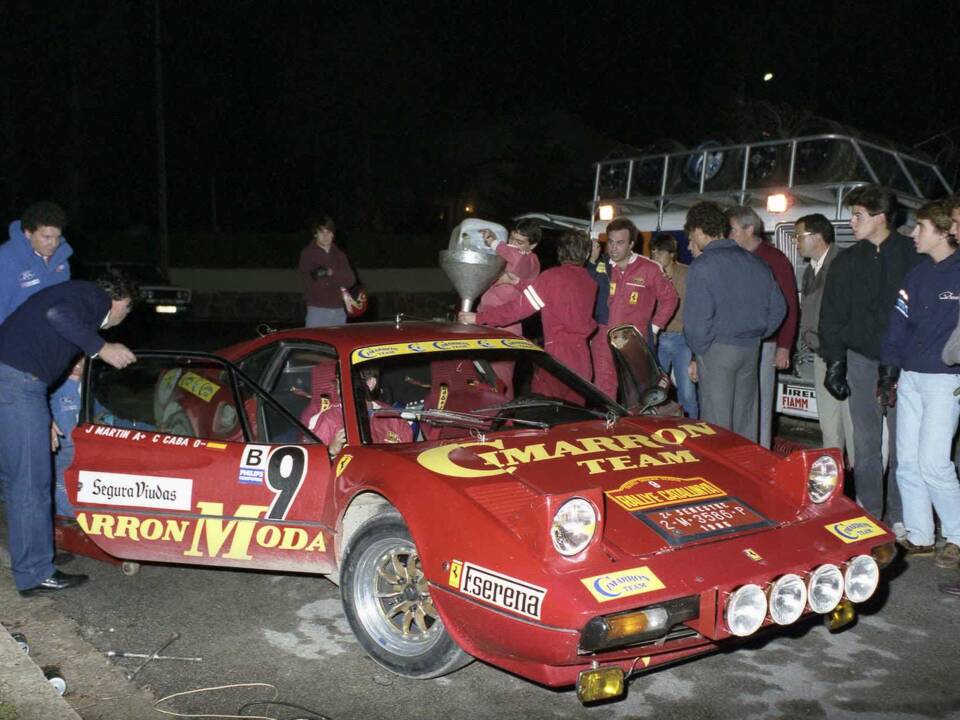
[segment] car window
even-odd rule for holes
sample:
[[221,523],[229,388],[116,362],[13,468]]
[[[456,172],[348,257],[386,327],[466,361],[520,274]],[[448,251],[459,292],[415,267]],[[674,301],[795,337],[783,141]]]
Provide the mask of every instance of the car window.
[[[310,443],[316,440],[281,412],[274,401],[233,371],[223,362],[213,358],[188,356],[141,354],[136,363],[122,370],[117,370],[97,360],[91,364],[85,403],[85,416],[94,424],[119,428],[161,432],[200,439],[232,442],[295,443]],[[246,421],[246,433],[241,415]]]
[[263,384],[264,374],[268,368],[272,359],[277,351],[277,344],[272,344],[254,352],[237,363],[238,367],[249,377],[258,383]]
[[593,387],[540,351],[490,350],[427,353],[419,351],[361,360],[353,365],[352,384],[356,406],[368,412],[358,412],[361,439],[366,443],[398,443],[468,437],[479,431],[549,426],[604,416],[612,412],[622,412]]
[[[340,428],[343,424],[342,407],[336,357],[332,349],[324,347],[295,348],[285,350],[278,372],[269,389],[271,396],[293,416],[309,429],[314,430],[320,414],[330,411],[338,414]],[[267,425],[272,428],[280,415],[268,410],[266,414]]]

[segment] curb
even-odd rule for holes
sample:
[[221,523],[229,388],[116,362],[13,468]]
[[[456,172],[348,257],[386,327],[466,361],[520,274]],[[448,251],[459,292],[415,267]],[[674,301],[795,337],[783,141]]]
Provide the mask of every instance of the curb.
[[79,716],[63,697],[59,695],[43,674],[40,668],[29,655],[22,651],[5,626],[0,625],[4,629],[0,634],[0,702],[14,707],[16,720],[81,720]]

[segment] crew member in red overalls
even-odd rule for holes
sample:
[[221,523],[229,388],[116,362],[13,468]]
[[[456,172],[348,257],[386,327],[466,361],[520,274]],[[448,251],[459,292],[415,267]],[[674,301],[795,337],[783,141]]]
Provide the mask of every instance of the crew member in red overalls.
[[[570,231],[562,236],[558,244],[558,259],[561,264],[542,273],[512,302],[475,313],[461,312],[458,319],[463,323],[502,327],[521,320],[540,310],[546,350],[549,354],[585,379],[591,378],[591,363],[588,339],[597,327],[592,315],[598,287],[583,266],[590,252],[590,241],[583,233]],[[544,373],[537,373],[532,384],[532,391],[549,396],[577,400],[563,384]]]
[[[523,220],[510,232],[509,240],[505,243],[497,239],[490,230],[481,230],[485,244],[495,249],[496,254],[507,262],[505,268],[499,279],[481,296],[477,311],[482,312],[507,304],[520,298],[523,288],[535,280],[540,272],[539,260],[534,250],[541,238],[541,229],[534,220]],[[505,386],[505,391],[508,396],[512,396],[512,362],[493,362],[492,366],[495,373]],[[519,321],[500,328],[522,337],[522,326]]]
[[[608,313],[608,327],[626,324],[635,325],[652,349],[657,334],[669,321],[678,306],[679,298],[675,288],[657,263],[633,251],[638,229],[628,218],[616,218],[606,228],[608,261],[605,268],[609,278]],[[596,363],[594,383],[607,395],[616,399],[617,377],[605,332],[601,339],[599,332],[593,343],[595,353],[603,354],[603,362]]]

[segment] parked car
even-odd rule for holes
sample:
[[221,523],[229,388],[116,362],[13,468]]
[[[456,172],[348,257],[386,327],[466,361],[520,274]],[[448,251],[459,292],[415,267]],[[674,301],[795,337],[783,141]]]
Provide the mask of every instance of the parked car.
[[74,274],[79,279],[95,279],[105,271],[113,269],[121,270],[139,282],[140,296],[140,303],[156,315],[182,315],[190,310],[192,297],[191,289],[173,285],[168,277],[157,266],[147,263],[123,262],[96,262],[81,264]]
[[[123,371],[94,360],[86,370],[81,421],[75,431],[76,460],[67,474],[68,495],[77,510],[76,523],[57,526],[62,548],[124,562],[129,572],[142,562],[181,563],[325,575],[340,585],[344,612],[362,648],[379,664],[406,678],[429,678],[450,673],[476,658],[546,686],[575,686],[583,702],[617,697],[631,675],[733,645],[739,639],[822,615],[833,629],[854,620],[856,604],[870,599],[894,553],[893,534],[842,494],[841,459],[836,450],[803,449],[783,458],[710,423],[657,414],[665,393],[654,357],[633,326],[611,329],[611,343],[620,373],[623,404],[612,401],[531,342],[491,328],[399,321],[275,332],[211,354],[147,351]],[[344,423],[347,445],[332,456],[310,429],[325,412]],[[403,431],[384,435],[377,425],[388,421]]]

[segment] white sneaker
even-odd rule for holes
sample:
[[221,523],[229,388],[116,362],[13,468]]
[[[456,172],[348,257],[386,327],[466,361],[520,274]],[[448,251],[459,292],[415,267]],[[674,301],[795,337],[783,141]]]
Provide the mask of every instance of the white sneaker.
[[907,535],[907,530],[903,522],[897,522],[893,523],[892,528],[893,531],[897,540],[904,539]]

